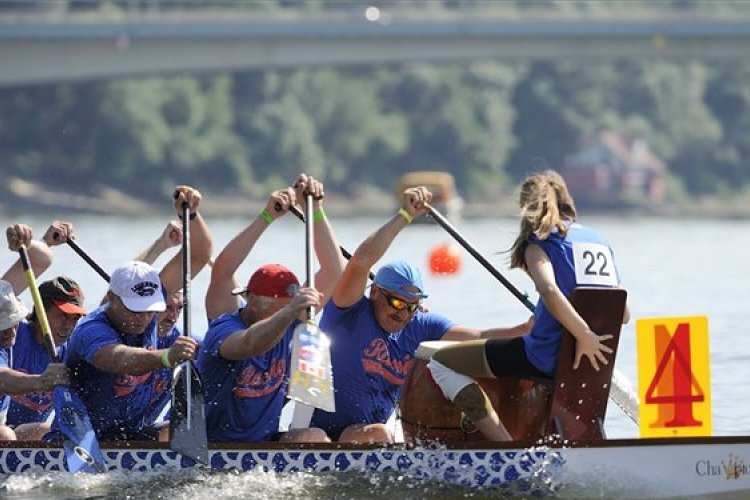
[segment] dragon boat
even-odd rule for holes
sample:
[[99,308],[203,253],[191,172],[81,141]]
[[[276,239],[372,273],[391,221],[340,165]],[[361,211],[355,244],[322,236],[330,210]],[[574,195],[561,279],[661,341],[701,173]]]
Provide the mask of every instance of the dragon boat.
[[[544,444],[531,442],[489,443],[468,443],[461,445],[416,446],[410,445],[371,446],[307,444],[303,445],[211,443],[208,467],[221,470],[256,470],[292,473],[299,471],[322,473],[351,471],[373,473],[395,473],[429,481],[472,487],[522,491],[541,496],[554,496],[558,490],[583,484],[593,487],[605,497],[632,498],[687,498],[734,499],[750,497],[750,436],[735,437],[628,439],[586,443],[551,442]],[[110,470],[147,471],[206,467],[169,449],[167,443],[133,442],[129,443],[101,443]],[[0,474],[13,474],[38,471],[65,471],[64,451],[59,447],[35,442],[6,443],[0,451]]]
[[[691,437],[607,439],[603,426],[608,399],[612,396],[614,361],[596,371],[587,363],[572,371],[575,342],[567,333],[562,340],[559,365],[553,378],[536,380],[511,378],[479,380],[514,440],[505,443],[487,442],[458,409],[445,399],[426,368],[428,358],[441,343],[423,343],[414,359],[402,391],[398,417],[403,433],[403,442],[389,445],[257,443],[209,443],[207,464],[201,464],[170,449],[168,443],[140,442],[102,442],[101,447],[109,471],[141,471],[200,468],[285,473],[304,471],[318,473],[351,472],[396,474],[422,480],[476,488],[497,488],[503,491],[518,491],[535,496],[556,496],[559,492],[585,485],[588,491],[597,491],[597,498],[682,499],[687,498],[720,499],[750,498],[750,436]],[[626,291],[613,289],[575,289],[571,302],[596,333],[613,335],[613,361],[616,355]],[[0,474],[14,474],[37,471],[66,471],[65,451],[57,444],[35,442],[6,442],[0,450]]]

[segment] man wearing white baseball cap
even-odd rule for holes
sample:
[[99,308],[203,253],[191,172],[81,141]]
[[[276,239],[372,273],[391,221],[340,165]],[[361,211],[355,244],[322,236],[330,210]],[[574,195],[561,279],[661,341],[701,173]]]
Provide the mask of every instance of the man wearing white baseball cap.
[[[147,416],[149,405],[154,389],[152,372],[164,367],[172,367],[181,361],[194,358],[197,342],[183,335],[168,349],[157,349],[157,312],[164,311],[166,306],[158,272],[148,264],[138,261],[131,261],[119,267],[112,273],[106,302],[80,321],[71,335],[66,362],[71,371],[71,385],[87,407],[94,430],[100,440],[157,440],[160,430],[150,426]],[[56,421],[47,440],[56,440],[60,435]],[[166,430],[162,436],[166,440]]]

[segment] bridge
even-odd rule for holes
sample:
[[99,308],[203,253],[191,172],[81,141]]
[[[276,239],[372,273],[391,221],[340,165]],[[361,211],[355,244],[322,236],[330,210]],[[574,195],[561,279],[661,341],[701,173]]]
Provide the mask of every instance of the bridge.
[[215,72],[307,66],[393,64],[415,62],[463,62],[479,60],[567,60],[590,61],[656,58],[678,60],[750,60],[750,10],[735,16],[658,15],[645,18],[614,19],[605,17],[532,15],[497,17],[467,16],[461,13],[425,16],[413,11],[390,14],[373,7],[340,13],[313,13],[295,16],[263,16],[249,12],[190,14],[175,12],[127,12],[114,18],[106,16],[83,17],[64,13],[0,13],[0,87],[133,76]]

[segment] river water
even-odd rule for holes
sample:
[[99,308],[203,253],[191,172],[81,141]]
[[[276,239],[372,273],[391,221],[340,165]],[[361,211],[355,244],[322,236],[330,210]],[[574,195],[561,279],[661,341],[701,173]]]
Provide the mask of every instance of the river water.
[[[680,316],[707,316],[709,320],[713,435],[750,434],[750,396],[744,382],[750,379],[750,342],[743,317],[748,309],[745,293],[750,267],[746,254],[726,248],[750,248],[750,221],[738,220],[668,219],[612,216],[584,218],[582,222],[600,230],[611,241],[628,294],[633,320],[623,328],[616,368],[633,383],[637,384],[635,319]],[[190,471],[182,473],[114,473],[84,478],[63,473],[25,474],[2,478],[0,498],[18,499],[87,498],[129,499],[290,498],[342,499],[377,498],[525,498],[525,494],[445,487],[393,475],[353,474],[298,474],[283,476],[258,472],[228,473]],[[529,318],[527,309],[469,254],[461,249],[462,265],[457,274],[433,277],[426,269],[431,249],[453,240],[439,225],[412,225],[400,234],[384,259],[404,258],[422,266],[430,296],[425,305],[467,325],[482,327],[516,324]],[[73,219],[78,245],[108,271],[136,255],[162,232],[167,219],[84,216]],[[529,279],[520,272],[507,270],[507,251],[517,231],[517,222],[511,218],[462,220],[456,227],[505,277],[536,302],[536,295]],[[290,216],[275,223],[266,233],[241,268],[238,276],[243,282],[258,265],[279,261],[305,276],[304,226]],[[86,292],[86,306],[93,309],[106,291],[106,283],[67,246],[55,247],[55,263],[40,279],[66,273],[78,281]],[[333,219],[342,246],[353,252],[359,242],[384,221],[380,218]],[[192,288],[192,330],[198,334],[206,330],[203,300],[209,279],[208,270],[195,278]],[[638,427],[615,405],[610,403],[605,427],[609,437],[638,437]],[[209,218],[217,252],[250,221],[239,218]],[[51,220],[30,218],[25,220],[40,238]],[[6,269],[14,257],[7,252],[2,265]],[[590,490],[585,497],[612,498]],[[17,221],[0,217],[2,227]],[[22,297],[28,305],[32,303],[27,293]]]

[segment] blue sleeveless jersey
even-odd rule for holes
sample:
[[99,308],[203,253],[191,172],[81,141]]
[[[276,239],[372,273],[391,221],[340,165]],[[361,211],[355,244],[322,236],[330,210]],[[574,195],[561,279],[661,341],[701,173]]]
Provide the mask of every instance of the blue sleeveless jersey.
[[209,440],[255,442],[268,440],[278,433],[281,414],[288,390],[288,374],[291,357],[291,342],[294,329],[300,322],[295,320],[277,344],[266,353],[239,361],[226,360],[220,356],[219,349],[228,336],[247,327],[238,312],[222,315],[211,322],[201,347],[197,362],[197,367],[202,378],[205,393],[207,433]]
[[[569,227],[568,235],[563,238],[556,230],[545,240],[541,240],[534,235],[529,239],[530,243],[540,246],[550,259],[554,270],[556,283],[563,294],[568,298],[576,286],[617,287],[620,282],[619,275],[609,243],[596,231],[573,222]],[[534,325],[530,333],[524,336],[525,349],[530,362],[540,370],[552,376],[556,367],[558,352],[564,329],[549,311],[541,298],[536,305],[534,316]]]
[[[148,422],[149,404],[154,393],[152,372],[141,375],[125,375],[102,371],[93,366],[93,357],[99,349],[109,345],[121,344],[149,349],[154,349],[157,328],[156,315],[142,335],[123,335],[114,329],[106,315],[106,304],[90,313],[79,321],[69,340],[66,362],[71,371],[71,387],[80,397],[87,409],[95,432],[100,440],[138,439],[153,439],[157,435]],[[53,424],[53,433],[58,430],[56,420]]]
[[442,315],[417,311],[413,319],[401,332],[393,334],[387,333],[377,324],[370,300],[365,297],[349,308],[340,309],[330,299],[324,308],[320,322],[320,330],[327,334],[331,342],[331,351],[336,413],[315,410],[311,425],[328,431],[354,424],[385,423],[392,413],[398,400],[415,352],[420,342],[439,339],[455,324]]

